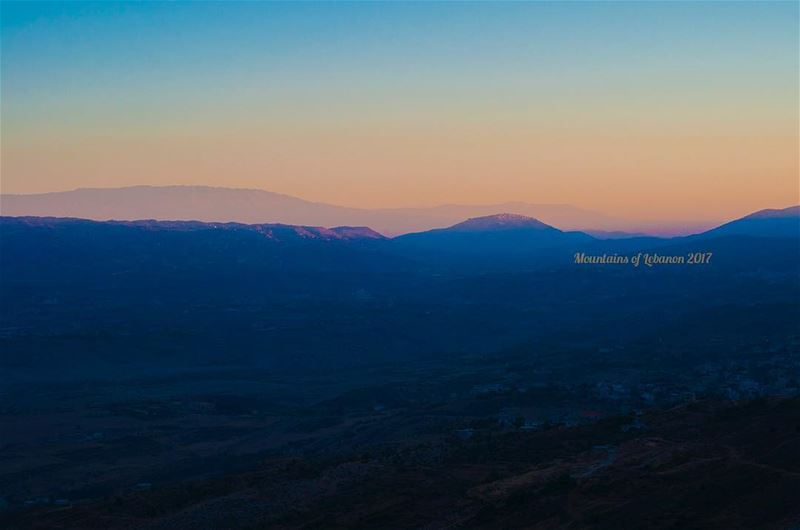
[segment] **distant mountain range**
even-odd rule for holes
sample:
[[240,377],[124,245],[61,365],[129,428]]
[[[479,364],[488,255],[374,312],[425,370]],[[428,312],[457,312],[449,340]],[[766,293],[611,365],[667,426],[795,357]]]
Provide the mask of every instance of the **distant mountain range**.
[[[255,223],[158,220],[114,220],[101,222],[81,218],[46,216],[1,216],[0,223],[6,233],[32,228],[47,229],[117,227],[148,231],[200,232],[205,231],[252,234],[272,242],[323,241],[391,241],[398,246],[437,249],[473,249],[481,252],[506,248],[523,248],[527,249],[571,243],[603,242],[605,232],[564,231],[533,217],[510,213],[501,213],[470,218],[447,227],[406,234],[389,238],[367,226],[339,226],[328,228],[318,226],[275,223]],[[710,230],[686,237],[662,238],[633,234],[622,238],[620,233],[610,239],[625,240],[608,244],[641,245],[643,241],[677,241],[725,236],[743,236],[789,238],[800,237],[800,205],[781,209],[766,209],[729,222]]]
[[97,222],[85,219],[48,217],[19,217],[1,224],[5,229],[44,228],[82,228],[91,229],[92,227],[107,226],[153,231],[195,232],[208,230],[212,231],[234,233],[238,232],[257,234],[268,240],[276,242],[382,240],[384,236],[367,227],[342,226],[329,228],[309,226],[297,226],[281,224],[245,224],[232,222],[224,223],[209,223],[197,221],[166,221],[146,220]]
[[381,233],[389,236],[446,227],[468,218],[485,216],[504,212],[532,217],[565,230],[585,230],[610,231],[607,237],[623,237],[627,234],[614,234],[625,226],[623,221],[599,213],[561,204],[533,204],[520,202],[480,205],[444,205],[426,208],[366,209],[344,207],[309,201],[268,191],[252,189],[234,189],[198,186],[137,186],[124,188],[92,189],[79,189],[71,191],[26,195],[0,194],[0,214],[8,216],[70,217],[97,220],[129,220],[144,219],[167,220],[190,220],[210,222],[235,222],[252,224],[275,223],[309,226],[368,226]]
[[[451,226],[387,238],[370,228],[357,226],[322,227],[271,223],[256,224],[142,220],[101,222],[82,219],[45,217],[1,217],[0,228],[6,264],[13,263],[24,268],[29,265],[31,256],[48,261],[54,268],[73,262],[80,268],[96,264],[110,256],[118,263],[178,263],[207,268],[210,263],[250,262],[256,267],[354,271],[352,261],[358,259],[369,269],[402,268],[411,263],[450,270],[504,270],[570,264],[576,251],[595,255],[655,251],[681,254],[719,249],[732,260],[754,259],[756,246],[773,245],[769,239],[782,240],[783,255],[794,254],[800,240],[800,207],[791,207],[781,210],[763,210],[694,236],[669,238],[639,237],[608,240],[579,231],[565,231],[528,216],[506,213],[471,218]],[[758,238],[756,243],[748,242],[747,238]]]
[[[617,295],[628,301],[612,311],[635,311],[687,293],[703,303],[716,303],[749,292],[791,302],[800,269],[800,230],[786,230],[787,223],[800,227],[797,207],[778,212],[758,213],[695,236],[668,238],[645,237],[605,240],[577,231],[566,231],[530,217],[505,213],[471,218],[444,228],[387,238],[366,227],[326,228],[278,224],[206,223],[198,221],[94,221],[74,218],[0,217],[0,370],[27,365],[84,377],[88,365],[101,372],[130,359],[159,366],[194,366],[211,363],[259,362],[301,366],[399,355],[403,352],[456,351],[496,347],[501,336],[504,345],[560,327],[571,336],[591,326],[595,334]],[[593,256],[714,254],[709,266],[679,265],[656,268],[575,263],[577,252]],[[652,312],[646,323],[658,323],[664,314]]]

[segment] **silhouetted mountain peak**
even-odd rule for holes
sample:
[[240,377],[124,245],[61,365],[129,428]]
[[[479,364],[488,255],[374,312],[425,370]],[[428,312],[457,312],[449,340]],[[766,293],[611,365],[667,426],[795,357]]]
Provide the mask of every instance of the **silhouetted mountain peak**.
[[800,216],[800,204],[782,209],[766,209],[758,211],[746,216],[741,219],[756,219],[777,218],[796,217]]
[[340,226],[329,229],[333,232],[337,234],[344,239],[387,239],[383,235],[368,227],[360,226]]
[[790,237],[795,238],[800,237],[800,206],[793,206],[782,209],[765,209],[727,223],[701,234],[701,236],[740,235],[759,237]]
[[505,213],[472,218],[452,226],[446,230],[459,231],[482,232],[487,231],[514,230],[541,230],[556,231],[559,230],[534,218],[522,215]]

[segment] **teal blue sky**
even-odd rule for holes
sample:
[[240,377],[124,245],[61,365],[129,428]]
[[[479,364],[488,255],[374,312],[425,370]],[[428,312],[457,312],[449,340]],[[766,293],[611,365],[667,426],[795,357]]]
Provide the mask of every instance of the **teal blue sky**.
[[[796,138],[798,71],[798,2],[452,2],[446,3],[180,2],[94,3],[2,2],[3,189],[9,192],[36,192],[87,186],[183,183],[259,187],[337,203],[380,206],[521,199],[568,203],[641,215],[635,204],[648,190],[679,189],[664,196],[662,217],[679,209],[684,216],[715,191],[727,213],[748,208],[757,200],[775,206],[790,201],[796,174]],[[609,185],[623,191],[623,198],[604,197],[596,191]],[[583,153],[584,165],[566,159],[569,152]],[[742,145],[750,145],[750,155],[728,156]],[[636,171],[642,163],[660,164],[652,171]],[[485,153],[458,160],[465,149]],[[697,136],[692,147],[683,144],[687,133]],[[634,160],[627,164],[618,159],[627,150]],[[685,191],[691,184],[709,192]]]

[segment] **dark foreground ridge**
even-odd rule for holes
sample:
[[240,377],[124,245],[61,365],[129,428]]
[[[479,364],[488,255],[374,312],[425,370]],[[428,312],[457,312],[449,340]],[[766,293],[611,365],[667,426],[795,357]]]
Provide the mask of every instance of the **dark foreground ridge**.
[[[745,218],[695,237],[602,240],[517,216],[495,215],[446,228],[386,240],[368,229],[171,221],[96,222],[77,219],[0,217],[0,528],[82,529],[389,528],[661,528],[780,529],[798,523],[798,400],[800,391],[800,237],[791,211]],[[615,264],[617,256],[703,256],[703,264],[645,265]],[[615,257],[609,264],[575,263],[576,253]]]
[[127,493],[68,507],[46,507],[5,517],[4,528],[165,529],[224,528],[228,529],[375,528],[529,528],[533,529],[574,528],[616,529],[625,528],[784,529],[800,523],[800,506],[795,500],[800,481],[800,401],[796,399],[755,400],[737,405],[715,402],[694,402],[663,411],[609,418],[579,427],[547,427],[527,433],[486,425],[464,430],[444,440],[380,448],[358,455],[318,458],[287,457],[254,459],[249,469],[215,478]]

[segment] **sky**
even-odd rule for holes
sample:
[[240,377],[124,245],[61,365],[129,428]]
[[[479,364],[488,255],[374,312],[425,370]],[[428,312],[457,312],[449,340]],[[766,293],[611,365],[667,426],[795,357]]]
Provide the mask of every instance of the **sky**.
[[633,220],[724,220],[766,207],[783,207],[800,202],[798,110],[799,15],[797,2],[458,2],[436,3],[257,2],[3,3],[0,29],[2,150],[0,188],[3,193],[35,193],[87,187],[188,184],[265,189],[322,202],[369,208],[505,202],[566,203]]

